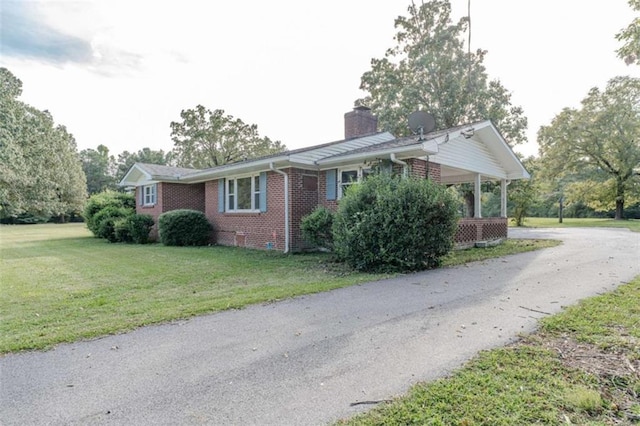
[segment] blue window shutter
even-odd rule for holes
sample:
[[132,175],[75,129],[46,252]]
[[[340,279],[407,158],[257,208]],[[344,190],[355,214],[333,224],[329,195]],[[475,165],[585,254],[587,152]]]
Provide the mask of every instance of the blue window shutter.
[[137,188],[139,192],[139,205],[142,206],[144,205],[144,186],[139,186]]
[[225,211],[225,179],[218,179],[218,212],[222,213],[223,212]]
[[261,172],[259,178],[259,189],[260,193],[259,197],[260,201],[260,212],[267,212],[267,172]]
[[326,200],[336,200],[337,192],[336,180],[337,174],[337,169],[333,169],[325,171],[326,179]]

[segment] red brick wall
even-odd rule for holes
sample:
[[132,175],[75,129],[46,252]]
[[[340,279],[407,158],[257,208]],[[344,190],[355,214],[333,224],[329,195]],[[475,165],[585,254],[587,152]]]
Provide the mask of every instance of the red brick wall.
[[410,170],[410,174],[415,177],[419,177],[423,178],[427,176],[435,182],[440,183],[441,181],[441,171],[440,164],[435,163],[426,161],[421,159],[409,159],[405,160],[409,166]]
[[[284,176],[274,172],[267,172],[267,212],[246,213],[218,212],[218,180],[205,182],[205,214],[214,227],[214,240],[218,245],[239,246],[266,249],[269,242],[274,250],[284,251],[285,247],[284,202]],[[291,173],[289,168],[286,172]]]
[[[318,171],[297,169],[290,169],[290,181],[289,185],[291,208],[291,243],[292,249],[297,250],[307,248],[302,238],[302,233],[300,227],[302,218],[312,212],[318,206],[319,188],[319,175]],[[305,179],[307,186],[304,185]],[[315,187],[312,187],[315,182]]]
[[151,231],[150,237],[154,240],[158,238],[158,230],[157,226],[158,218],[162,213],[173,210],[180,209],[192,209],[204,212],[205,196],[205,187],[204,183],[194,184],[183,184],[162,182],[157,184],[156,203],[154,206],[141,206],[140,201],[142,187],[136,187],[136,212],[140,214],[146,214],[151,215],[154,219],[155,223]]

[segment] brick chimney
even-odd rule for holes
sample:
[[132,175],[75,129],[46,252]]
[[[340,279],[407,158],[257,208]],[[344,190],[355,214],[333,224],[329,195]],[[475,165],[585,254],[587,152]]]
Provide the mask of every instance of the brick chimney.
[[378,122],[377,117],[373,115],[370,108],[363,106],[356,106],[353,111],[345,113],[345,139],[349,139],[372,134],[377,132],[377,126]]

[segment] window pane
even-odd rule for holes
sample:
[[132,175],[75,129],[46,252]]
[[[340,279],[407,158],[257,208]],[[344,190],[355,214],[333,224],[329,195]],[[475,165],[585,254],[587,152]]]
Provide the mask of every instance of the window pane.
[[350,183],[357,182],[358,175],[357,170],[351,170],[349,171],[342,171],[341,174],[341,183],[346,184]]
[[235,180],[228,180],[228,193],[231,195],[235,193]]
[[260,193],[254,193],[254,209],[258,210],[259,208],[260,210]]
[[235,197],[233,194],[229,194],[228,199],[228,210],[233,211],[231,210],[235,210],[235,204],[234,206],[235,201]]
[[237,209],[240,210],[251,210],[251,199],[252,195],[251,186],[251,178],[242,178],[237,180],[237,198],[238,196]]

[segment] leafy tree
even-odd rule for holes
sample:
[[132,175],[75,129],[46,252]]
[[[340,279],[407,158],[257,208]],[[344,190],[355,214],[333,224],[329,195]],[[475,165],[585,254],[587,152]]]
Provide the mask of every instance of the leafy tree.
[[[628,64],[636,63],[640,65],[640,17],[635,17],[629,25],[628,27],[620,31],[616,36],[616,40],[623,42],[623,46],[617,50],[618,56]],[[636,11],[640,11],[640,0],[629,0],[629,4],[632,9]]]
[[286,147],[278,141],[273,141],[267,137],[259,137],[257,125],[248,125],[241,120],[225,114],[224,110],[218,109],[212,111],[199,104],[195,109],[183,110],[180,115],[182,122],[171,122],[171,136],[174,143],[174,152],[178,166],[203,169],[284,151]]
[[137,162],[142,163],[164,165],[170,164],[172,160],[172,153],[166,153],[162,150],[153,150],[147,147],[134,153],[130,153],[129,151],[125,151],[118,155],[116,181],[119,182],[124,176],[133,164]]
[[109,155],[109,150],[106,146],[101,144],[95,149],[85,149],[80,152],[80,156],[82,163],[82,167],[86,176],[87,182],[87,191],[90,195],[102,192],[108,190],[116,190],[116,179],[114,175],[115,169],[115,160],[113,156]]
[[55,124],[50,113],[46,111],[41,111],[18,100],[22,92],[22,82],[6,68],[0,68],[0,217],[5,219],[22,216],[61,217],[81,211],[86,198],[86,180],[78,157],[75,139],[63,126]]
[[483,65],[485,51],[467,52],[464,48],[463,33],[467,30],[469,21],[466,17],[453,25],[450,18],[451,6],[448,0],[432,0],[417,6],[413,3],[408,9],[408,17],[399,16],[395,21],[397,45],[387,51],[383,59],[371,59],[372,69],[363,74],[360,88],[368,92],[368,96],[356,102],[370,107],[379,118],[381,126],[397,135],[408,134],[407,117],[411,112],[420,109],[428,111],[436,117],[436,128],[441,129],[485,119],[492,119],[512,145],[526,141],[527,120],[522,109],[511,105],[511,95],[498,80],[490,80]]
[[[625,200],[631,197],[637,197],[640,177],[640,79],[627,76],[612,78],[603,92],[594,86],[582,102],[580,109],[566,108],[554,118],[550,125],[541,127],[538,134],[538,141],[547,179],[565,179],[571,182],[564,190],[573,194],[573,199],[581,198],[584,203],[593,208],[601,211],[615,208],[615,219],[623,219]],[[566,179],[580,174],[581,179]]]
[[531,174],[533,178],[512,181],[509,187],[508,195],[508,199],[511,209],[511,215],[516,226],[523,226],[525,218],[529,215],[530,209],[535,205],[538,200],[539,189],[537,179],[538,163],[538,159],[534,157],[529,157],[523,161],[524,165]]

